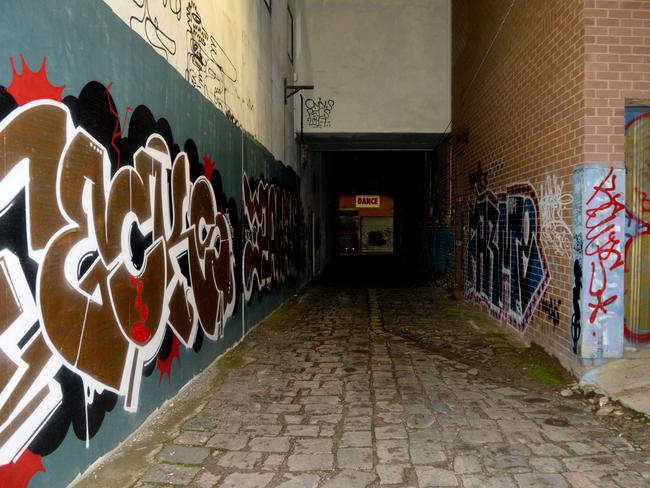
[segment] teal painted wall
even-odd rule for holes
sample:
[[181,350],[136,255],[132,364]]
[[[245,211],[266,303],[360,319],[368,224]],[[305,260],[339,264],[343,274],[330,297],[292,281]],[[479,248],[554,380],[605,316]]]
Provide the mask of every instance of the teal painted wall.
[[[0,486],[63,487],[135,430],[149,415],[296,290],[305,274],[301,239],[304,214],[300,200],[300,177],[221,113],[103,3],[97,0],[25,0],[4,5],[0,26],[0,168],[0,283],[4,290],[0,298],[0,423]],[[266,212],[273,204],[282,218],[269,223],[278,239],[272,243],[257,237],[258,228],[245,229],[243,180],[267,182],[281,201],[257,199],[257,206]],[[244,293],[244,273],[267,266],[275,269],[265,286],[252,286],[249,298]],[[64,87],[60,95],[25,82],[26,70],[37,72],[44,60],[49,84]],[[272,262],[243,262],[242,253],[249,240],[249,247],[270,251]],[[179,192],[173,184],[177,158],[186,158],[188,171]],[[145,172],[154,167],[162,168],[161,183],[152,183]],[[200,282],[215,272],[217,289]],[[144,159],[143,167],[132,167],[137,153]],[[102,358],[110,347],[120,359]],[[186,206],[173,204],[177,196],[186,197]],[[18,76],[12,75],[11,57]],[[283,273],[272,267],[285,265]]]

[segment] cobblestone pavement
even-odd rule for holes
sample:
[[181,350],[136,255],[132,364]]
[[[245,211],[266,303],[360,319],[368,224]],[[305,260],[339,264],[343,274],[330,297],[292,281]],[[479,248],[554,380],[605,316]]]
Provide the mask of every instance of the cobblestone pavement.
[[464,360],[487,363],[495,352],[490,349],[477,352],[468,339],[471,333],[456,332],[452,360],[421,345],[418,340],[444,346],[453,328],[453,318],[436,312],[435,302],[428,300],[431,288],[393,289],[341,288],[318,284],[283,308],[280,318],[261,324],[247,339],[247,365],[232,370],[221,387],[155,456],[155,463],[133,486],[141,487],[176,485],[197,487],[272,488],[438,487],[447,486],[487,488],[650,487],[650,463],[647,452],[635,447],[576,400],[529,387],[500,383]]

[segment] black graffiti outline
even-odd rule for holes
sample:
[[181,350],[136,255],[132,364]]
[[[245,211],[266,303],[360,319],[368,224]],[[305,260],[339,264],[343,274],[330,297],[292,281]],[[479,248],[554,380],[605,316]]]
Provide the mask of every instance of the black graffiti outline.
[[552,297],[549,298],[543,297],[540,302],[539,308],[541,312],[545,314],[548,319],[552,322],[554,328],[558,326],[560,322],[560,314],[559,309],[561,306],[562,301],[558,298]]
[[[181,0],[162,0],[163,4],[163,7],[167,7],[168,1],[169,3],[169,7],[172,13],[176,16],[179,21],[181,20],[182,10]],[[177,7],[176,8],[172,7],[172,1],[174,1]]]
[[[224,48],[213,35],[206,30],[196,4],[194,0],[190,0],[187,5],[187,28],[186,32],[187,52],[185,75],[186,80],[193,86],[201,91],[205,97],[226,114],[234,123],[238,123],[226,99],[227,92],[226,79],[232,84],[232,90],[236,93],[235,84],[238,78],[237,68]],[[218,61],[223,56],[223,63]],[[208,86],[212,84],[216,86]]]
[[572,309],[571,328],[572,350],[574,354],[578,354],[578,346],[581,335],[581,308],[580,304],[581,300],[582,284],[582,268],[580,259],[575,259],[573,266],[573,279],[574,283],[572,291]]
[[[133,30],[133,22],[135,20],[139,24],[144,26],[144,33],[149,44],[162,54],[168,61],[169,55],[174,56],[176,53],[176,41],[170,36],[162,31],[159,26],[158,17],[152,17],[149,6],[149,0],[131,0],[137,7],[143,10],[141,18],[134,15],[129,18],[129,25]],[[170,11],[180,20],[180,0],[176,0],[179,10],[175,11],[171,5],[171,0],[169,0]],[[167,0],[163,0],[163,6],[167,6]],[[153,28],[153,32],[149,31]]]
[[323,128],[331,126],[330,118],[332,110],[335,104],[335,100],[331,99],[323,100],[320,96],[317,101],[312,98],[307,98],[305,101],[305,105],[307,113],[307,124],[313,128]]

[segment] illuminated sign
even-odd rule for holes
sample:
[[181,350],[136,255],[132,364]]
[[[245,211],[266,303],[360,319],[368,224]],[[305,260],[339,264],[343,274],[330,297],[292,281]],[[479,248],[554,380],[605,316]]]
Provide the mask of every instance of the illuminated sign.
[[355,199],[355,204],[356,208],[380,208],[380,196],[376,195],[357,195]]

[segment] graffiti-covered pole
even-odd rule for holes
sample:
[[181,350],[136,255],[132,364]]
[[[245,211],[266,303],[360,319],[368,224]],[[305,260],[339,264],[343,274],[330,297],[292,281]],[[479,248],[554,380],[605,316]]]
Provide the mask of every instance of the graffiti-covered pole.
[[625,173],[622,168],[605,167],[588,165],[577,168],[573,175],[574,197],[573,231],[574,235],[573,265],[573,287],[574,295],[571,328],[571,340],[572,350],[584,359],[618,358],[622,356],[624,344],[624,283]]

